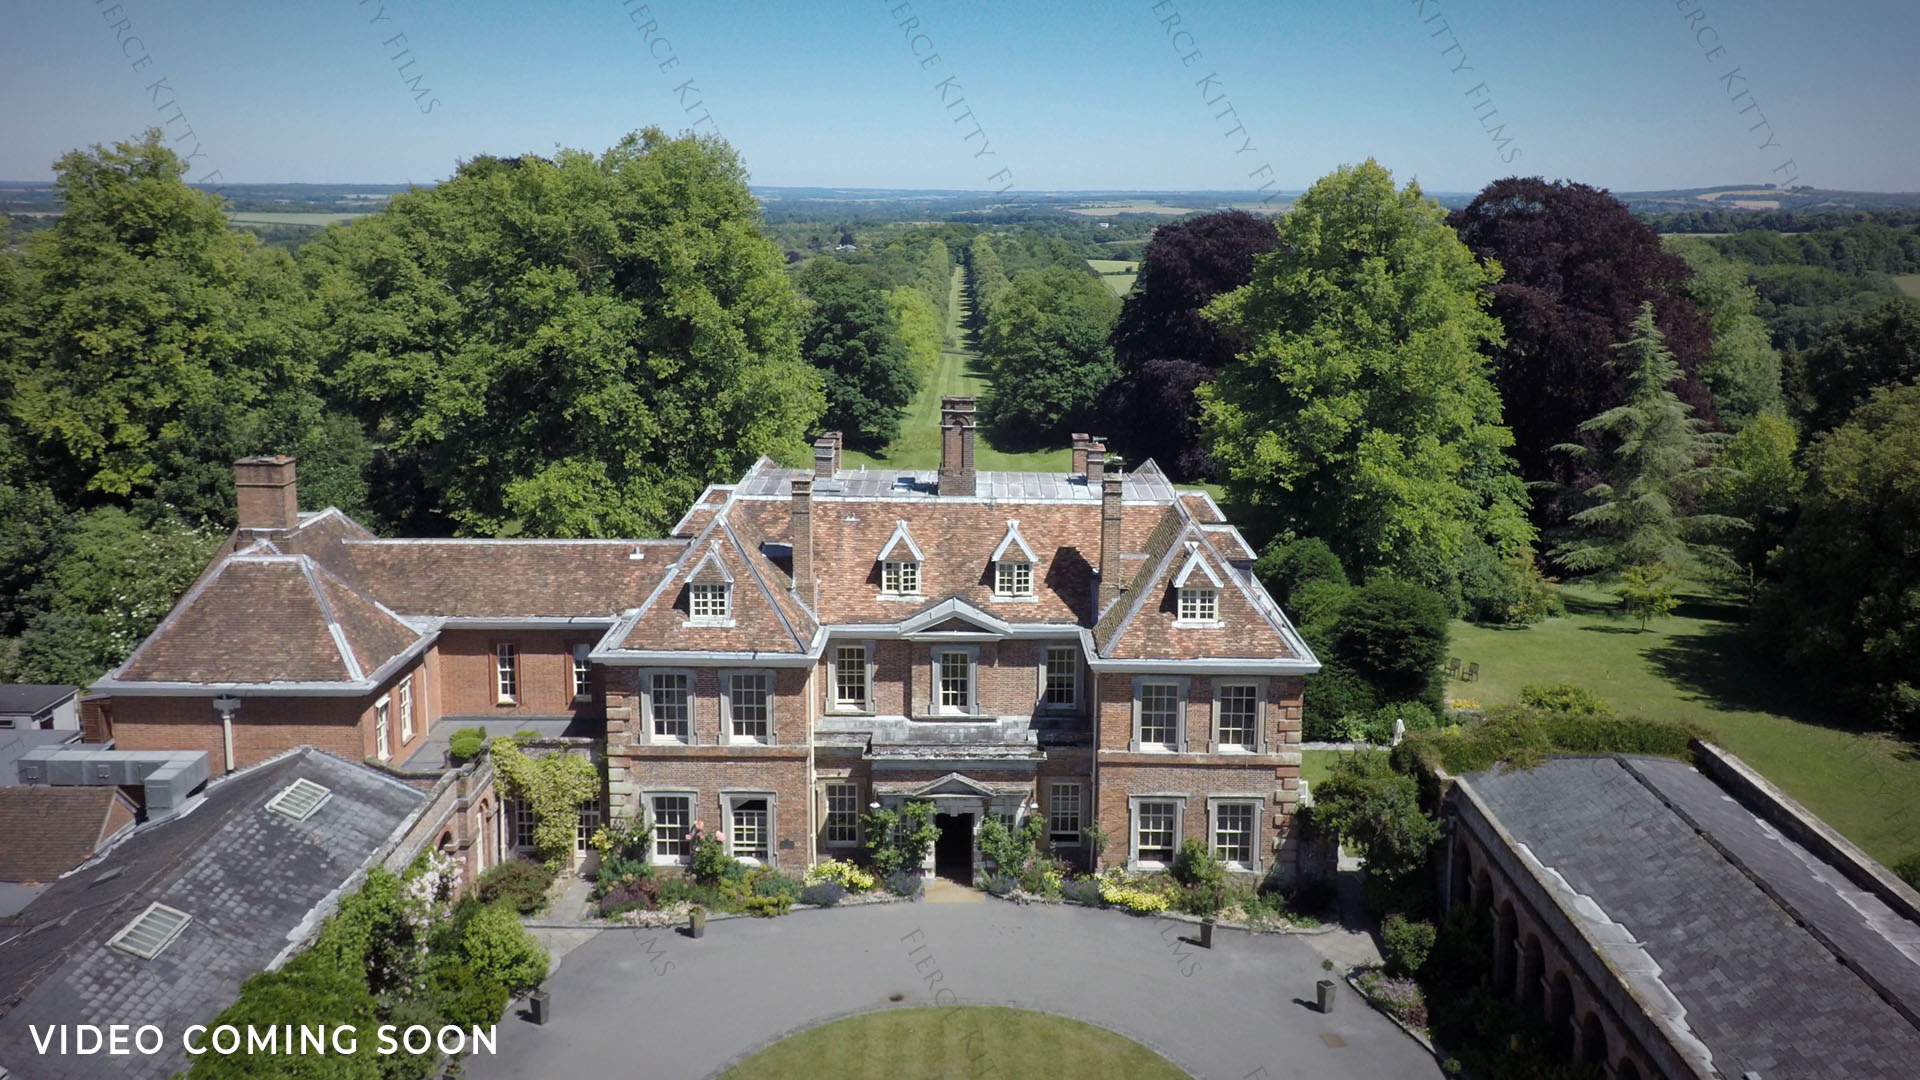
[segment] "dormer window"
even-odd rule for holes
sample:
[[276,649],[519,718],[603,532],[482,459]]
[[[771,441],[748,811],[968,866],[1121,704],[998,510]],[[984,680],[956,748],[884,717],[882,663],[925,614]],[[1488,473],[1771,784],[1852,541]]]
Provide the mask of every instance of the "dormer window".
[[913,539],[904,520],[896,520],[896,527],[876,556],[881,564],[881,592],[887,595],[919,595],[921,591],[921,572],[924,555]]
[[1034,553],[1019,533],[1018,520],[1007,520],[1007,531],[990,556],[994,566],[994,593],[996,597],[1029,597],[1033,596]]
[[883,564],[882,592],[898,595],[911,595],[920,593],[920,563],[916,561],[888,561]]
[[1209,562],[1198,541],[1188,540],[1185,544],[1187,557],[1172,583],[1178,593],[1176,625],[1210,627],[1219,626],[1218,594],[1225,581]]
[[1003,596],[1027,596],[1032,594],[1032,565],[1027,562],[1011,562],[1003,561],[995,564],[995,594]]
[[1178,614],[1178,621],[1192,623],[1211,623],[1217,621],[1218,607],[1217,599],[1218,593],[1217,589],[1206,587],[1190,587],[1179,589]]
[[689,586],[689,609],[692,620],[699,622],[726,622],[730,617],[730,587],[726,582],[714,583],[694,583]]

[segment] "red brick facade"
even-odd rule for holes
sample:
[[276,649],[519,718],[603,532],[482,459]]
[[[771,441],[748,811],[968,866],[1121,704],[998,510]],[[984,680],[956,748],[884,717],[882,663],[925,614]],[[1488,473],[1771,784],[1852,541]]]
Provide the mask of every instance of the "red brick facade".
[[[397,763],[419,746],[437,721],[571,718],[570,733],[604,720],[608,810],[620,817],[650,809],[653,794],[685,795],[692,816],[717,829],[764,815],[766,858],[791,869],[842,849],[828,843],[830,814],[927,797],[951,815],[1043,814],[1068,853],[1085,853],[1078,834],[1096,826],[1107,835],[1103,864],[1137,862],[1140,799],[1179,804],[1178,837],[1215,844],[1212,808],[1231,800],[1231,846],[1251,845],[1244,868],[1266,872],[1284,852],[1297,799],[1302,678],[1318,665],[1249,570],[1247,545],[1198,493],[1177,491],[1151,464],[1124,478],[1088,463],[1085,475],[975,474],[969,459],[917,478],[832,470],[837,445],[822,448],[826,472],[790,472],[763,460],[737,484],[709,488],[667,541],[381,541],[333,511],[288,523],[253,505],[260,527],[229,545],[196,589],[114,677],[95,711],[123,748],[205,749],[218,768],[225,755],[215,695],[233,695],[233,762],[238,768],[304,743],[352,758],[376,758],[376,702],[388,701],[388,756]],[[462,793],[463,819],[444,826],[449,847],[510,846],[511,825],[490,790]],[[246,638],[211,640],[264,611],[274,613],[272,654],[254,657]],[[1141,739],[1142,688],[1151,688],[1159,722],[1170,691],[1179,701],[1173,735]],[[910,586],[883,581],[881,552],[916,563]],[[850,683],[838,669],[843,646],[864,649],[863,677]],[[412,738],[401,739],[397,685],[411,678]],[[1182,617],[1180,588],[1206,590],[1205,615]],[[655,675],[670,702],[658,733],[652,706]],[[575,684],[576,654],[588,655],[584,695]],[[1223,708],[1234,718],[1230,740],[1218,737]],[[502,648],[510,649],[511,679],[501,682]],[[289,692],[327,685],[339,694]]]

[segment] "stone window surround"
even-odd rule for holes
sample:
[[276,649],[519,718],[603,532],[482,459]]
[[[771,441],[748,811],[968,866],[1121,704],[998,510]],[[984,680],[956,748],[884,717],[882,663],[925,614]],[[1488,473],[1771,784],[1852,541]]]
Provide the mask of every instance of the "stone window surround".
[[[688,818],[686,827],[690,832],[693,821],[697,819],[698,791],[689,788],[666,787],[662,788],[641,788],[637,793],[652,825],[657,830],[659,824],[653,801],[660,796],[686,799]],[[657,836],[649,846],[648,860],[652,864],[658,866],[683,866],[690,863],[692,854],[691,845],[687,845],[688,851],[683,855],[659,855]]]
[[1180,793],[1130,795],[1128,799],[1128,848],[1127,869],[1131,871],[1166,870],[1171,868],[1172,862],[1171,857],[1166,863],[1142,861],[1139,856],[1139,839],[1140,811],[1141,803],[1173,803],[1174,812],[1172,850],[1176,853],[1185,836],[1185,815],[1188,796]]
[[[769,790],[742,788],[722,788],[719,793],[720,819],[726,838],[726,847],[729,855],[749,865],[777,866],[778,862],[777,793]],[[764,798],[767,807],[766,842],[767,856],[765,860],[737,855],[734,850],[735,834],[733,819],[735,803]]]
[[[1047,797],[1046,813],[1047,837],[1049,843],[1056,846],[1078,848],[1084,843],[1084,832],[1088,819],[1088,806],[1086,796],[1089,784],[1081,780],[1057,780],[1049,779],[1047,783],[1046,793]],[[1079,824],[1070,839],[1061,839],[1053,828],[1054,799],[1058,788],[1070,788],[1074,789],[1075,817]]]
[[[1186,714],[1190,688],[1190,678],[1185,676],[1137,675],[1132,678],[1132,722],[1128,750],[1135,752],[1160,753],[1187,753],[1189,745]],[[1141,742],[1142,690],[1145,685],[1172,685],[1176,687],[1175,725],[1176,737],[1171,750],[1159,744],[1146,745]]]
[[1228,862],[1227,867],[1235,872],[1260,873],[1263,865],[1260,835],[1265,799],[1257,793],[1222,793],[1207,796],[1208,831],[1207,842],[1209,852],[1215,851],[1218,835],[1219,808],[1223,805],[1244,805],[1250,808],[1250,848],[1251,864]]
[[[823,846],[838,851],[857,849],[861,840],[860,803],[860,786],[857,780],[851,776],[837,777],[822,777],[820,787],[820,816]],[[836,787],[844,787],[853,789],[852,804],[854,838],[849,840],[834,840],[830,838],[830,816],[831,807],[830,790]]]
[[[697,678],[693,669],[655,667],[639,669],[639,693],[641,704],[640,743],[654,745],[698,745],[696,722]],[[687,687],[687,738],[683,740],[656,735],[653,711],[653,679],[654,675],[678,675],[685,678]]]
[[[838,715],[874,715],[874,687],[877,670],[877,644],[875,640],[830,640],[826,648],[827,668],[825,712]],[[843,647],[859,647],[865,650],[865,701],[863,707],[849,707],[838,702],[839,672],[838,649]]]
[[[1209,751],[1213,753],[1238,754],[1259,754],[1266,752],[1267,703],[1268,681],[1261,678],[1238,680],[1231,677],[1215,677],[1212,688],[1212,697]],[[1253,744],[1251,748],[1234,745],[1223,745],[1220,738],[1221,702],[1223,688],[1253,686],[1254,692]]]
[[[926,715],[941,716],[981,716],[979,677],[979,646],[963,644],[933,644],[928,651],[928,696],[926,706]],[[967,655],[968,701],[964,708],[946,707],[941,704],[941,655],[956,652]]]
[[[720,717],[717,742],[721,745],[748,746],[777,744],[776,703],[778,699],[776,673],[771,669],[747,668],[725,668],[719,674]],[[732,734],[732,690],[734,679],[745,676],[760,676],[765,684],[766,734],[764,738],[737,737]]]
[[[1083,690],[1085,682],[1081,650],[1077,643],[1039,642],[1040,661],[1037,667],[1036,712],[1067,713],[1078,713],[1081,708]],[[1070,650],[1073,657],[1073,701],[1069,703],[1051,703],[1047,701],[1048,655],[1055,650]]]

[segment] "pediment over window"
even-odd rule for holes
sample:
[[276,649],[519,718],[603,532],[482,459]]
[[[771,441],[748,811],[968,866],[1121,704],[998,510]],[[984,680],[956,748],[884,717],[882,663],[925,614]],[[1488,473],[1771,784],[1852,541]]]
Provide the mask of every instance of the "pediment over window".
[[1036,556],[1020,534],[1017,520],[1007,520],[1007,531],[989,558],[995,563],[1010,562],[1023,562],[1032,563],[1036,561]]
[[1216,589],[1223,587],[1224,581],[1209,563],[1202,553],[1198,544],[1192,541],[1186,542],[1187,556],[1180,569],[1173,580],[1173,587],[1182,589],[1201,584],[1193,580],[1196,573],[1204,577],[1205,583]]
[[689,575],[687,581],[691,584],[731,584],[734,579],[721,557],[721,544],[716,540]]
[[904,561],[925,562],[925,557],[911,536],[905,520],[898,520],[895,529],[876,557],[878,561]]
[[1012,627],[1007,623],[958,598],[949,598],[918,613],[900,624],[900,631],[907,636],[953,634],[1006,636],[1012,632]]

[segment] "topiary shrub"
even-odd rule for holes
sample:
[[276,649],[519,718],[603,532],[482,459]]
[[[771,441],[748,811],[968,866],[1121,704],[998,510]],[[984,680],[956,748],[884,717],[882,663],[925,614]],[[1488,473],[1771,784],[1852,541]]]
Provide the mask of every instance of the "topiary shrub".
[[801,891],[798,898],[800,902],[821,907],[829,907],[837,905],[848,894],[848,890],[839,884],[831,882],[825,882],[808,886]]
[[1390,973],[1410,976],[1419,974],[1433,950],[1436,937],[1436,927],[1430,922],[1409,920],[1397,913],[1387,917],[1383,923],[1381,932],[1384,954]]
[[471,727],[455,730],[449,737],[448,755],[455,764],[460,764],[478,757],[486,748],[487,735],[485,729],[480,727]]
[[475,883],[475,895],[485,904],[504,903],[520,915],[533,915],[544,909],[548,901],[547,892],[554,879],[554,873],[543,864],[512,858],[483,873]]
[[510,908],[503,904],[484,905],[472,914],[463,932],[460,948],[468,967],[478,975],[499,982],[514,995],[534,989],[547,977],[550,957],[520,923]]

